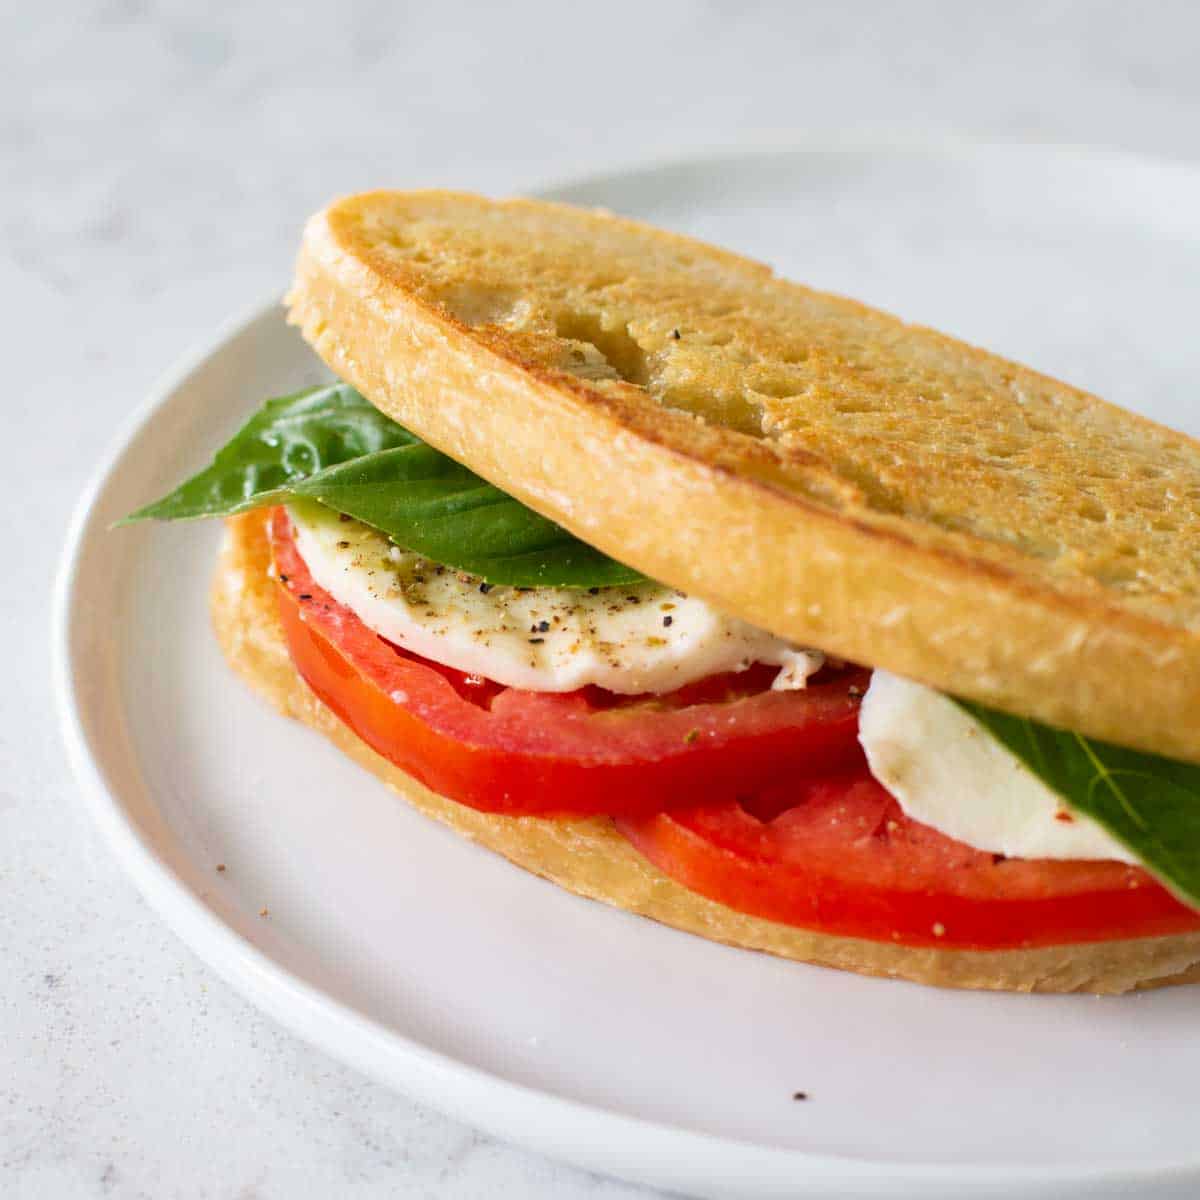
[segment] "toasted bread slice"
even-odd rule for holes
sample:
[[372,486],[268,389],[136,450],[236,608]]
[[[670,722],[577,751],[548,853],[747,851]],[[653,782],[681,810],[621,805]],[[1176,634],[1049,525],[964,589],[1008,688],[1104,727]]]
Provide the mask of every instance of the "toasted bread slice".
[[1136,747],[1200,762],[1200,506],[1200,444],[1016,364],[859,304],[777,279],[767,267],[712,247],[607,214],[530,201],[495,202],[462,194],[376,192],[339,201],[312,219],[305,234],[291,297],[291,318],[329,366],[399,422],[612,556],[773,632],[1015,713]]
[[313,727],[424,813],[528,870],[581,895],[619,907],[709,939],[826,966],[948,987],[1034,991],[1119,993],[1143,986],[1200,981],[1200,933],[1007,951],[976,951],[915,948],[809,931],[742,914],[703,897],[666,877],[637,853],[607,819],[561,820],[504,817],[482,813],[436,794],[371,750],[318,699],[297,674],[288,653],[269,570],[270,556],[265,513],[255,512],[231,519],[212,591],[212,610],[219,641],[233,668],[277,708]]

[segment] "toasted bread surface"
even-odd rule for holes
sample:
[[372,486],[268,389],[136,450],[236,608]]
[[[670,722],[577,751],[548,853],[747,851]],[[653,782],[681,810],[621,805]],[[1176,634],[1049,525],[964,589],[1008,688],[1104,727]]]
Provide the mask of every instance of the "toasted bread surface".
[[578,894],[619,907],[709,939],[819,965],[949,987],[1030,991],[1119,993],[1140,987],[1200,980],[1200,933],[1010,951],[972,951],[912,948],[804,930],[742,914],[703,897],[666,877],[637,853],[607,819],[557,820],[493,816],[437,795],[375,753],[317,699],[292,666],[278,613],[264,514],[257,512],[230,519],[212,591],[212,612],[219,641],[231,665],[253,687],[281,711],[313,727],[420,810],[524,868]]
[[1006,710],[1128,745],[1200,762],[1200,590],[1200,444],[1026,368],[868,307],[780,280],[767,267],[700,243],[598,212],[533,201],[495,202],[462,194],[376,192],[341,200],[313,218],[306,229],[291,295],[291,318],[327,363],[395,419],[612,556],[773,632]]

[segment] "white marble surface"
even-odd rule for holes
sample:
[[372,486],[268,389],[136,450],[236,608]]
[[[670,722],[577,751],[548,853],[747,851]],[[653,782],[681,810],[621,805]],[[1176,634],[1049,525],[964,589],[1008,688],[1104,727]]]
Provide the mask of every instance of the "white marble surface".
[[508,192],[585,169],[767,139],[785,142],[839,130],[1048,139],[1129,147],[1179,157],[1200,156],[1200,8],[1190,3],[936,3],[543,5],[253,4],[57,3],[0,7],[0,292],[10,364],[2,411],[9,434],[5,525],[12,547],[1,614],[9,682],[0,700],[0,1196],[18,1198],[70,1197],[533,1197],[632,1196],[637,1191],[497,1145],[342,1068],[259,1017],[196,961],[146,910],[85,823],[63,760],[48,692],[46,628],[50,582],[69,507],[115,425],[172,359],[229,314],[282,285],[301,218],[333,193],[373,184],[450,184]]

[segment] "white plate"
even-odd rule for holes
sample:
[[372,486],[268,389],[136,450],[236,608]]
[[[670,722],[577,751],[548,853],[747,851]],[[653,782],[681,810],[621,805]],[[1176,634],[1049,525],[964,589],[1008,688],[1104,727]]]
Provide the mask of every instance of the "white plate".
[[[328,1052],[490,1133],[603,1172],[703,1195],[1100,1195],[1194,1195],[1200,1176],[1194,1117],[1200,1047],[1195,991],[1181,988],[1122,999],[959,994],[860,978],[719,947],[567,895],[418,817],[314,734],[275,715],[230,676],[209,633],[205,594],[218,532],[212,524],[108,530],[110,522],[197,468],[258,400],[322,376],[317,363],[273,307],[213,342],[150,400],[80,505],[65,559],[57,611],[58,683],[71,754],[98,821],[146,897],[189,944],[257,1004]],[[920,150],[837,149],[721,159],[596,179],[559,192],[700,234],[770,260],[787,273],[946,328],[1183,426],[1197,429],[1200,174],[1182,167],[1060,150],[964,147]]]

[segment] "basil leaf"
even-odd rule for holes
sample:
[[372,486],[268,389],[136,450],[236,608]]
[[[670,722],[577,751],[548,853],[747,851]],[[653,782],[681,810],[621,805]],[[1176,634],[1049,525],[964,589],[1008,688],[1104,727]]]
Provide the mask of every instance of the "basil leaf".
[[518,586],[589,587],[627,585],[645,577],[599,552],[434,449],[390,419],[347,384],[334,384],[267,401],[217,454],[212,464],[161,500],[137,510],[118,524],[149,518],[168,520],[231,515],[305,496],[377,528],[402,547],[495,584]]
[[168,520],[230,515],[284,501],[290,484],[326,467],[369,453],[415,442],[415,437],[387,417],[347,384],[316,387],[267,401],[217,454],[212,464],[164,498],[133,513],[118,524],[149,518]]
[[492,582],[520,586],[611,586],[640,581],[641,575],[602,554],[457,463],[422,442],[364,456],[329,468],[291,486],[292,494],[308,497],[381,530],[401,546]]
[[1047,786],[1060,795],[1070,809],[1090,817],[1126,846],[1155,877],[1189,906],[1200,908],[1200,766],[1122,747],[1046,726],[956,698],[960,704]]

